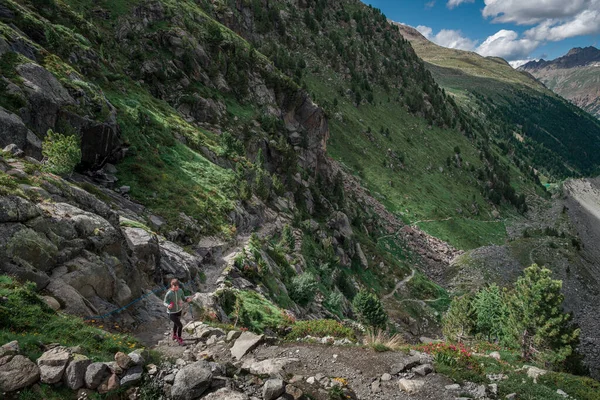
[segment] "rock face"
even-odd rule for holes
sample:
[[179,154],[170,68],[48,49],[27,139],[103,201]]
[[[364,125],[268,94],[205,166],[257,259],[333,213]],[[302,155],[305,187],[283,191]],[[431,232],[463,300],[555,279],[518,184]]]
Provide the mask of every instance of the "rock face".
[[32,132],[27,128],[19,116],[8,111],[0,106],[0,147],[4,148],[6,145],[15,144],[24,151],[26,155],[36,158],[41,158],[41,151],[42,141]]
[[205,362],[200,361],[186,366],[183,368],[176,374],[171,393],[174,400],[192,400],[200,397],[210,385],[212,378],[212,373],[209,365]]

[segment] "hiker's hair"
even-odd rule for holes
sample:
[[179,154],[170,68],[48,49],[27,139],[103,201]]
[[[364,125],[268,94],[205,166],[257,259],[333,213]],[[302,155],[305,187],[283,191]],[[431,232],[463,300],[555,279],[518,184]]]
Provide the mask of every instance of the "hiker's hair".
[[178,279],[174,278],[175,279],[171,279],[170,284],[170,286],[173,286],[175,284],[179,285],[179,283]]

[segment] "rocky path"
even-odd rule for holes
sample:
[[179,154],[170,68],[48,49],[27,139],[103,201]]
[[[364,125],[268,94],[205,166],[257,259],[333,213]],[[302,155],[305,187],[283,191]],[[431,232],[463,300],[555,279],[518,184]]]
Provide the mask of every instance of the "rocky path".
[[[191,389],[178,387],[188,383],[173,381],[184,369],[189,371],[209,367],[212,371],[212,382],[206,391],[221,395],[228,391],[226,397],[213,397],[217,399],[299,399],[330,400],[337,387],[344,390],[344,398],[350,399],[397,400],[453,400],[468,393],[470,398],[486,399],[490,388],[485,385],[466,383],[462,385],[455,384],[445,376],[437,374],[433,369],[431,356],[414,351],[408,353],[397,351],[377,352],[367,347],[355,345],[332,345],[298,342],[280,342],[273,338],[267,338],[249,333],[227,332],[198,323],[188,325],[184,334],[185,346],[178,346],[165,335],[156,348],[170,361],[161,367],[167,384],[165,389],[178,391]],[[266,389],[273,384],[288,395],[268,397]]]
[[407,277],[397,283],[393,290],[388,294],[383,296],[384,301],[385,300],[391,298],[396,292],[396,291],[407,283],[413,278],[415,274],[415,270],[411,268],[411,274]]

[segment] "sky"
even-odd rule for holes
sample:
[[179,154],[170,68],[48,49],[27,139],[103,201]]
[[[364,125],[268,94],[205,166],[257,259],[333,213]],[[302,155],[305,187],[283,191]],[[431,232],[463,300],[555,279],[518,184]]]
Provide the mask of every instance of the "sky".
[[365,3],[382,10],[388,19],[414,27],[430,40],[441,46],[465,50],[474,51],[484,56],[495,56],[502,57],[516,67],[528,61],[542,59],[551,60],[566,54],[572,47],[600,46],[600,0],[361,0]]

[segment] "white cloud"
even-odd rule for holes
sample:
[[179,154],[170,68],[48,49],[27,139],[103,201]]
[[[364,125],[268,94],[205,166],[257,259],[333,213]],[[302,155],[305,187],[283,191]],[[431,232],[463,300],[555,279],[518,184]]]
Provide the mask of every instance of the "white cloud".
[[500,30],[495,34],[487,38],[481,45],[477,47],[476,52],[484,56],[494,56],[501,57],[507,60],[512,61],[527,58],[530,53],[540,45],[540,41],[534,40],[527,38],[520,38],[517,32],[510,30]]
[[528,30],[524,33],[525,37],[535,40],[559,41],[567,38],[585,35],[600,34],[600,10],[585,10],[574,17],[573,19],[563,22],[554,19],[545,21],[537,26]]
[[521,59],[523,60],[518,60],[510,61],[509,64],[515,69],[531,61],[539,61],[539,59]]
[[485,0],[485,6],[482,12],[483,16],[487,18],[492,18],[492,22],[503,23],[515,23],[521,25],[530,25],[539,23],[549,19],[567,19],[572,18],[585,11],[596,11],[600,10],[600,0]]
[[473,0],[448,0],[447,4],[447,8],[451,9],[454,8],[463,3],[472,3],[475,1]]
[[432,9],[435,5],[436,1],[434,0],[432,0],[426,3],[425,4],[425,9],[427,10]]
[[433,32],[432,28],[426,26],[420,25],[415,28],[415,29],[428,39],[431,39],[431,36]]
[[433,30],[429,27],[420,25],[415,28],[422,34],[431,41],[441,46],[451,48],[471,51],[475,49],[477,42],[470,39],[464,36],[461,31],[455,30],[443,29],[433,36]]

